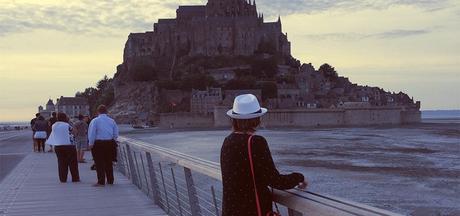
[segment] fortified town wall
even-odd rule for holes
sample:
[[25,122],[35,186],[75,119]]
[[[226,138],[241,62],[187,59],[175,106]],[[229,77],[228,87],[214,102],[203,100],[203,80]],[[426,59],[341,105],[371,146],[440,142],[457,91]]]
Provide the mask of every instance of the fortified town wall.
[[[404,110],[400,107],[376,107],[374,108],[335,109],[321,109],[299,110],[270,110],[266,115],[262,117],[262,126],[267,127],[301,127],[344,126],[360,126],[383,125],[397,125],[413,123],[417,123],[421,121],[421,112],[416,110]],[[205,116],[188,113],[182,113],[160,114],[160,120],[159,127],[166,128],[209,127],[230,127],[230,122],[229,118],[226,114],[228,107],[220,106],[216,106],[214,116]]]

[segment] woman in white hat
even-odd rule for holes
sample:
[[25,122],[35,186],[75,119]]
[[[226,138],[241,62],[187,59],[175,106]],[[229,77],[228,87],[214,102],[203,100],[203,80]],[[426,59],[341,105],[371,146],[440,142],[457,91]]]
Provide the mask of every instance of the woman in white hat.
[[275,167],[267,142],[264,137],[254,134],[261,122],[260,117],[267,113],[267,109],[261,107],[256,97],[251,94],[236,96],[232,109],[226,113],[232,118],[233,131],[224,141],[221,151],[221,159],[220,157],[223,183],[223,203],[222,216],[244,215],[253,216],[264,216],[272,214],[272,196],[268,187],[279,189],[290,189],[296,187],[305,188],[307,184],[304,180],[304,176],[299,173],[294,173],[287,175],[281,175]]

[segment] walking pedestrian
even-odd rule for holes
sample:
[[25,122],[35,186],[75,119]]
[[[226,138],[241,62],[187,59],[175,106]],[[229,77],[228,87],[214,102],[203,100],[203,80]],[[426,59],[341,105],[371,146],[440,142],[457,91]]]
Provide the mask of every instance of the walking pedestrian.
[[99,116],[92,120],[89,126],[88,136],[90,148],[92,149],[96,168],[98,182],[94,186],[98,187],[106,185],[104,183],[110,184],[114,184],[113,167],[113,162],[116,158],[116,147],[117,145],[116,140],[118,137],[118,128],[115,121],[107,115],[107,107],[104,105],[100,105],[97,109]]
[[70,134],[72,129],[68,122],[68,119],[65,113],[57,113],[57,122],[52,125],[52,131],[50,136],[46,142],[46,144],[54,146],[54,149],[57,157],[58,163],[58,168],[59,178],[62,183],[66,183],[69,169],[72,177],[72,182],[79,182],[80,180],[78,168],[77,155],[75,145],[71,141],[71,136]]
[[45,143],[47,136],[48,123],[44,118],[42,115],[38,116],[34,123],[33,128],[34,132],[35,130],[34,137],[37,147],[37,151],[40,152],[42,151],[45,152]]
[[266,139],[262,136],[255,134],[257,128],[261,122],[260,117],[267,113],[267,109],[261,108],[257,99],[254,95],[250,94],[237,96],[234,102],[233,109],[228,111],[226,114],[232,118],[233,131],[230,135],[226,137],[222,146],[220,159],[223,183],[223,203],[222,216],[250,215],[257,216],[273,215],[272,204],[272,196],[269,187],[279,189],[288,189],[296,187],[305,188],[307,183],[304,180],[304,176],[299,173],[294,173],[287,175],[281,175],[276,168],[271,155]]
[[38,149],[37,142],[35,138],[35,132],[34,125],[37,119],[40,115],[40,113],[36,113],[34,118],[30,121],[30,126],[33,133],[32,134],[33,147],[33,151],[36,152]]
[[78,121],[73,125],[73,129],[72,131],[74,135],[74,141],[76,146],[78,162],[81,163],[86,163],[85,159],[84,158],[84,153],[88,148],[88,125],[84,119],[84,116],[80,114],[78,117]]

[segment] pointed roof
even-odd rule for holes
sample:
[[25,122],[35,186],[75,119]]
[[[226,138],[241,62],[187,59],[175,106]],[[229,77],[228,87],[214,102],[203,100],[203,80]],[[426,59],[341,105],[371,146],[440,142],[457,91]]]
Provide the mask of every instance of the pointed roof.
[[53,105],[54,107],[54,104],[52,100],[50,99],[49,99],[46,105]]

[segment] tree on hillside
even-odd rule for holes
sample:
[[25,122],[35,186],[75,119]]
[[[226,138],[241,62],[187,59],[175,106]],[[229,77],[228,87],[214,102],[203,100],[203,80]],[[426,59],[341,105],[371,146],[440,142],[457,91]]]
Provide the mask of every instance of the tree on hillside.
[[321,65],[319,69],[318,70],[324,77],[332,81],[333,81],[337,80],[338,76],[337,71],[336,73],[335,68],[330,65],[326,63],[322,65]]
[[190,90],[195,89],[200,90],[204,90],[208,87],[210,87],[214,86],[216,82],[215,82],[214,78],[208,75],[199,73],[197,74],[189,74],[185,76],[184,76],[180,82],[180,88],[183,90]]
[[242,77],[238,77],[240,78],[230,80],[225,84],[224,89],[229,90],[249,89],[256,89],[256,78],[252,76],[244,76]]
[[262,93],[262,100],[264,101],[268,99],[275,98],[277,97],[278,93],[278,89],[276,83],[277,82],[269,81],[263,81],[265,82],[260,82],[257,84],[257,88],[261,89]]
[[114,99],[114,90],[113,85],[112,83],[113,79],[109,79],[106,75],[104,78],[98,81],[96,85],[96,88],[92,87],[87,88],[82,92],[77,92],[75,96],[78,97],[82,97],[87,99],[90,106],[90,111],[91,115],[92,115],[96,114],[96,110],[99,105],[103,104],[109,106],[113,103]]
[[275,76],[278,71],[278,62],[276,57],[271,57],[267,59],[254,59],[252,63],[251,62],[252,74],[253,76],[259,78],[271,78],[275,77]]

